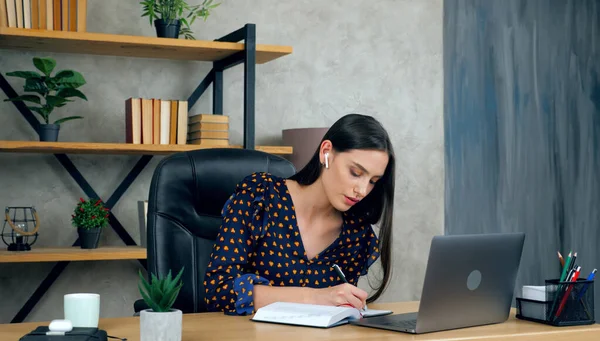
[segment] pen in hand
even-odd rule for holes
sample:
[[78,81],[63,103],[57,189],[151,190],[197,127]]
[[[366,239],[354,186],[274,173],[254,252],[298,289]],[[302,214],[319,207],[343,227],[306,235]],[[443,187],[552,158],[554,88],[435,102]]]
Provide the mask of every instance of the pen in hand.
[[[349,283],[346,278],[341,269],[337,264],[333,264],[333,266],[332,266],[338,275],[344,282],[348,284]],[[362,310],[364,311],[367,310],[367,305],[365,304]]]

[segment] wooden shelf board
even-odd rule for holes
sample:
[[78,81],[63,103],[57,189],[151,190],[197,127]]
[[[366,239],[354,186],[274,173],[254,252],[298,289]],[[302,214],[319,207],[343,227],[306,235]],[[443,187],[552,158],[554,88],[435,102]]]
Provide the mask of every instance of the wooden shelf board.
[[[190,145],[165,145],[143,144],[111,143],[68,142],[17,141],[0,141],[0,152],[31,153],[72,154],[102,154],[125,155],[167,155],[175,153],[200,149],[215,148],[242,148],[242,146],[234,145],[220,147],[189,144]],[[287,155],[292,154],[294,148],[286,146],[256,146],[256,149],[267,153],[279,155]]]
[[82,249],[79,247],[64,247],[48,248],[40,247],[38,248],[34,245],[30,251],[7,251],[6,249],[0,250],[0,263],[35,262],[79,261],[121,260],[147,259],[147,253],[146,249],[138,246],[130,246],[114,247],[108,246],[95,249]]
[[[0,27],[0,49],[11,49],[48,52],[103,55],[180,60],[203,61],[216,61],[244,50],[244,44],[212,41],[163,38],[143,36],[120,35],[100,33],[60,31],[50,31],[46,30]],[[256,64],[262,64],[292,53],[292,47],[286,46],[256,44]]]

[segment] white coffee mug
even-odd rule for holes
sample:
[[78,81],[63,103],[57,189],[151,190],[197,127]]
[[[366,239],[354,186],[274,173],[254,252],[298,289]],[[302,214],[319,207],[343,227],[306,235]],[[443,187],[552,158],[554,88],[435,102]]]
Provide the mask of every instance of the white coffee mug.
[[98,327],[100,307],[100,295],[93,293],[75,293],[64,295],[64,319],[72,321],[72,327],[87,327],[96,328]]

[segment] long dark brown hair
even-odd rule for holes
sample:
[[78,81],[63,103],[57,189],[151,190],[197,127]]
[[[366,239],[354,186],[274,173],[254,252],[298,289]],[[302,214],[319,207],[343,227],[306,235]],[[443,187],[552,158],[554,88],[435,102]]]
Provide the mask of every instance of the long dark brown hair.
[[[383,277],[375,293],[366,300],[369,303],[379,298],[385,290],[391,277],[391,259],[393,210],[395,179],[395,157],[392,145],[387,132],[377,120],[370,116],[358,114],[348,114],[336,121],[325,134],[321,142],[327,140],[331,141],[332,147],[336,152],[343,152],[355,149],[385,151],[390,156],[384,175],[376,182],[372,191],[363,199],[348,211],[356,216],[364,217],[369,224],[380,224],[379,236],[381,263],[383,270]],[[296,181],[301,185],[310,185],[318,179],[322,170],[322,165],[320,161],[320,145],[308,163],[298,172],[289,178]]]

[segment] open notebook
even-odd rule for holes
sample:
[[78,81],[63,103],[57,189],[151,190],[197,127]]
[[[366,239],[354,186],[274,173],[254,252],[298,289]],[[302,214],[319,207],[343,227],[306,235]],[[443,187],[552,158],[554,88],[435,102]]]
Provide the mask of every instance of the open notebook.
[[[345,324],[352,319],[361,319],[361,313],[358,309],[350,307],[342,307],[282,302],[277,302],[258,309],[252,319],[254,321],[287,324],[305,326],[327,328]],[[366,310],[362,312],[362,317],[370,317],[391,314],[393,311],[385,310]]]

